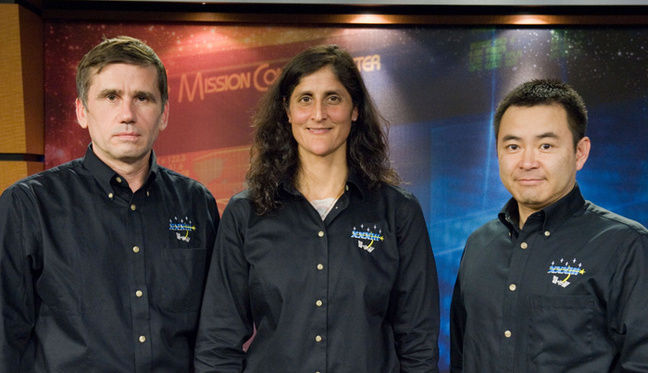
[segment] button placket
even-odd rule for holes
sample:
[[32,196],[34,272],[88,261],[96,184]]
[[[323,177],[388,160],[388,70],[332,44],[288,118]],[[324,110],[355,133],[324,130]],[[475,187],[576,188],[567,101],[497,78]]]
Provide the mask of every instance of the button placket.
[[316,274],[316,279],[317,286],[315,292],[311,295],[313,296],[312,303],[315,309],[313,321],[314,333],[314,343],[317,347],[317,350],[325,354],[326,348],[326,337],[327,323],[326,300],[325,296],[328,292],[328,270],[327,266],[328,260],[328,236],[324,222],[322,221],[318,231],[316,230],[317,238],[317,244],[315,268]]

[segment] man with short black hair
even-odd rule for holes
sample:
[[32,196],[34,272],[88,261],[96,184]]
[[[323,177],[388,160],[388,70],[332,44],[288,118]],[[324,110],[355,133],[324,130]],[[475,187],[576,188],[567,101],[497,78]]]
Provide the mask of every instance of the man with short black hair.
[[451,372],[648,372],[648,230],[638,223],[610,212],[584,199],[576,182],[576,174],[584,165],[590,152],[590,139],[586,137],[587,113],[582,98],[569,85],[553,80],[534,80],[518,86],[500,104],[495,115],[495,132],[501,180],[512,196],[496,218],[480,228],[468,238],[458,274],[451,309]]

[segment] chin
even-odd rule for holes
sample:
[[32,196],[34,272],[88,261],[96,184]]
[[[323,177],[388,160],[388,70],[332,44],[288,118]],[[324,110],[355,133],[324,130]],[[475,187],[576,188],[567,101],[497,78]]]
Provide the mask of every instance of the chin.
[[540,200],[537,195],[531,195],[522,193],[522,194],[513,195],[513,198],[520,204],[522,204],[528,206],[533,206],[540,205],[542,204]]

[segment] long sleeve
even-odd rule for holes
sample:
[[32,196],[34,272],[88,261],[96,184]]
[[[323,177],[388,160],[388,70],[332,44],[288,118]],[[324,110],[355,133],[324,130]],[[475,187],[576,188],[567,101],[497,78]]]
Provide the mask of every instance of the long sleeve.
[[608,304],[609,309],[608,316],[609,330],[611,334],[611,338],[617,345],[620,356],[620,366],[623,371],[634,372],[648,372],[648,335],[645,328],[648,323],[648,274],[648,235],[644,234],[636,237],[628,246],[625,255],[621,256],[619,261],[614,271],[609,289],[610,293]]
[[11,187],[0,196],[0,310],[2,317],[0,324],[0,372],[15,373],[23,370],[29,371],[33,359],[28,356],[27,352],[32,336],[35,318],[34,284],[32,270],[32,265],[37,265],[38,260],[28,254],[35,244],[32,232],[38,228],[30,218],[31,214],[24,213],[22,202],[13,195],[20,192]]
[[451,349],[450,368],[452,373],[459,373],[463,371],[463,346],[466,318],[466,313],[463,302],[460,277],[458,276],[455,284],[450,311],[450,345]]
[[204,372],[241,372],[244,367],[245,355],[242,345],[251,336],[253,331],[249,300],[248,277],[248,265],[243,255],[242,248],[244,238],[241,230],[243,225],[240,216],[236,215],[234,203],[230,203],[224,212],[220,225],[205,290],[196,345],[195,360],[195,373]]
[[400,256],[400,262],[399,271],[392,295],[393,303],[393,324],[396,344],[400,362],[401,372],[438,372],[438,346],[437,342],[439,330],[439,293],[436,267],[425,221],[417,200],[413,197],[400,207],[396,214],[398,245]]

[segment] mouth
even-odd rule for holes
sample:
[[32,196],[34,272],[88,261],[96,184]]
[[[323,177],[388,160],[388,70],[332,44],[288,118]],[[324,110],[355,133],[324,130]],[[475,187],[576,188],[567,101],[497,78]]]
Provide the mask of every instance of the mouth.
[[537,185],[544,181],[544,179],[540,178],[518,178],[517,181],[519,184],[527,186],[532,186]]
[[309,133],[316,134],[324,134],[329,132],[333,128],[307,128],[307,130]]
[[114,136],[117,138],[124,141],[136,141],[139,139],[140,135],[136,133],[119,133]]

